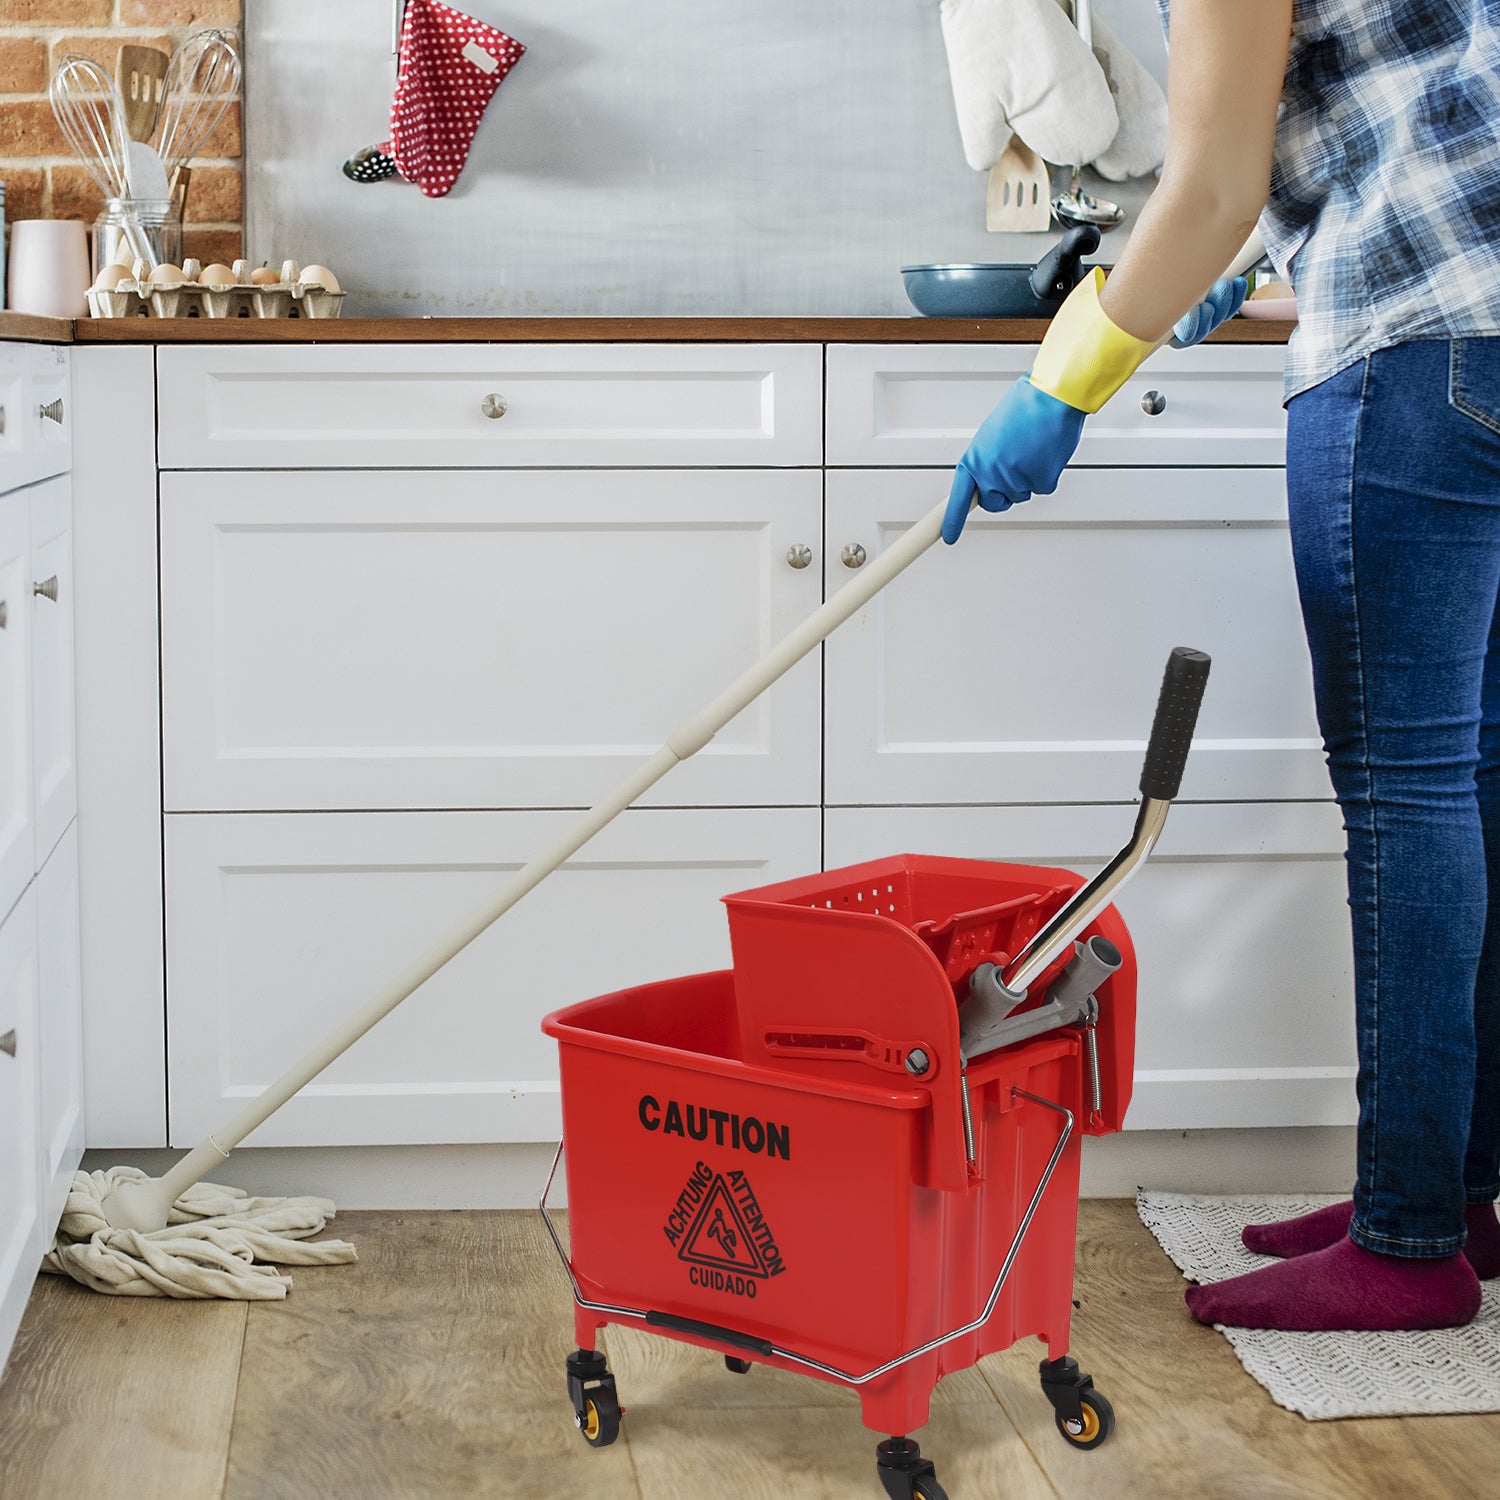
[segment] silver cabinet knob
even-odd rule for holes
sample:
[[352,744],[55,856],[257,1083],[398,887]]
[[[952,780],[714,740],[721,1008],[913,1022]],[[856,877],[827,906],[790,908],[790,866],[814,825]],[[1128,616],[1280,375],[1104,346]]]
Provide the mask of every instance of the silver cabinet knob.
[[44,404],[39,407],[39,413],[42,418],[62,424],[64,420],[64,408],[62,398],[56,398],[52,402]]
[[1146,414],[1152,416],[1160,415],[1166,408],[1167,402],[1165,396],[1160,392],[1154,389],[1149,391],[1142,397],[1141,408]]
[[859,543],[851,543],[844,546],[840,554],[842,563],[848,568],[856,569],[863,565],[867,558],[866,550]]
[[4,435],[6,424],[6,409],[4,405],[0,405],[0,435]]
[[801,570],[807,568],[811,563],[813,554],[810,547],[805,544],[798,543],[791,546],[786,552],[786,561],[792,569]]
[[481,405],[481,409],[485,417],[492,419],[502,418],[508,412],[508,403],[502,395],[495,393],[489,393],[484,396]]
[[5,629],[8,621],[8,610],[6,601],[0,598],[0,629]]
[[34,595],[44,597],[56,603],[58,596],[58,575],[53,575],[43,581],[34,583]]
[[17,1041],[17,1034],[14,1028],[0,1035],[0,1051],[12,1057],[16,1057]]

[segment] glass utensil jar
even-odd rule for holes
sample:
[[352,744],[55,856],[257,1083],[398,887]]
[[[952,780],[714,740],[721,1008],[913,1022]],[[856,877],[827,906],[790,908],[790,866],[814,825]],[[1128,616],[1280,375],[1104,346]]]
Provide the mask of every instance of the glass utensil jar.
[[93,225],[93,265],[95,277],[106,266],[117,263],[131,266],[138,257],[146,260],[153,266],[163,264],[181,265],[182,226],[173,200],[121,199],[111,198]]

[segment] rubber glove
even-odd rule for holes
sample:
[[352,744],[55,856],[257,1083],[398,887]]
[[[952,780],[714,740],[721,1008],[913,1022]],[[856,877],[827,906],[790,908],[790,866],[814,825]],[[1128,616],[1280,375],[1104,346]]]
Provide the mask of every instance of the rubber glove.
[[1248,292],[1248,281],[1243,276],[1231,279],[1221,278],[1212,285],[1205,299],[1188,312],[1174,327],[1173,337],[1168,341],[1173,348],[1187,348],[1200,343],[1210,333],[1238,311]]
[[1130,335],[1113,323],[1099,305],[1098,294],[1104,283],[1104,271],[1095,267],[1080,281],[1054,317],[1029,374],[1014,384],[984,421],[956,469],[942,528],[944,542],[957,542],[976,495],[985,510],[1002,511],[1036,493],[1051,494],[1079,442],[1085,416],[1100,409],[1152,351],[1153,345]]
[[1081,437],[1085,413],[1036,388],[1027,376],[1017,380],[983,422],[956,469],[942,532],[945,543],[957,542],[977,490],[981,508],[999,513],[1037,493],[1052,494]]

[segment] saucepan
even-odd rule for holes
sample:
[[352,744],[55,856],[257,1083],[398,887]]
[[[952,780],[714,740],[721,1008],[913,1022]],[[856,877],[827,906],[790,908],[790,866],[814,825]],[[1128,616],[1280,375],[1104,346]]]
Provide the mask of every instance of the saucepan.
[[1083,275],[1082,257],[1098,248],[1101,230],[1093,224],[1084,224],[1067,229],[1057,244],[1038,264],[939,264],[905,266],[901,269],[908,297],[919,313],[932,317],[985,318],[1046,318],[1055,312]]

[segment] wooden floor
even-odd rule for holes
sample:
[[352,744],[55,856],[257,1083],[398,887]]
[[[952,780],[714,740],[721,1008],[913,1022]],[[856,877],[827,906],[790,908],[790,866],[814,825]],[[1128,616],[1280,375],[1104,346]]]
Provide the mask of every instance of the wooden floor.
[[[247,1305],[106,1299],[50,1277],[40,1279],[0,1389],[0,1492],[6,1500],[125,1500],[320,1500],[508,1496],[563,1500],[880,1500],[872,1444],[847,1391],[762,1367],[738,1378],[709,1353],[634,1331],[608,1330],[605,1345],[627,1414],[619,1443],[591,1450],[575,1431],[562,1373],[572,1328],[567,1287],[534,1212],[344,1213],[335,1227],[361,1250],[356,1266],[300,1269],[286,1302]],[[916,1435],[953,1500],[1422,1500],[1493,1493],[1500,1467],[1500,1417],[1440,1417],[1311,1423],[1279,1408],[1241,1369],[1224,1338],[1187,1318],[1182,1281],[1125,1201],[1083,1202],[1073,1352],[1115,1406],[1118,1430],[1098,1452],[1075,1452],[1059,1438],[1035,1377],[1041,1347],[1031,1339],[938,1386],[930,1425]]]

